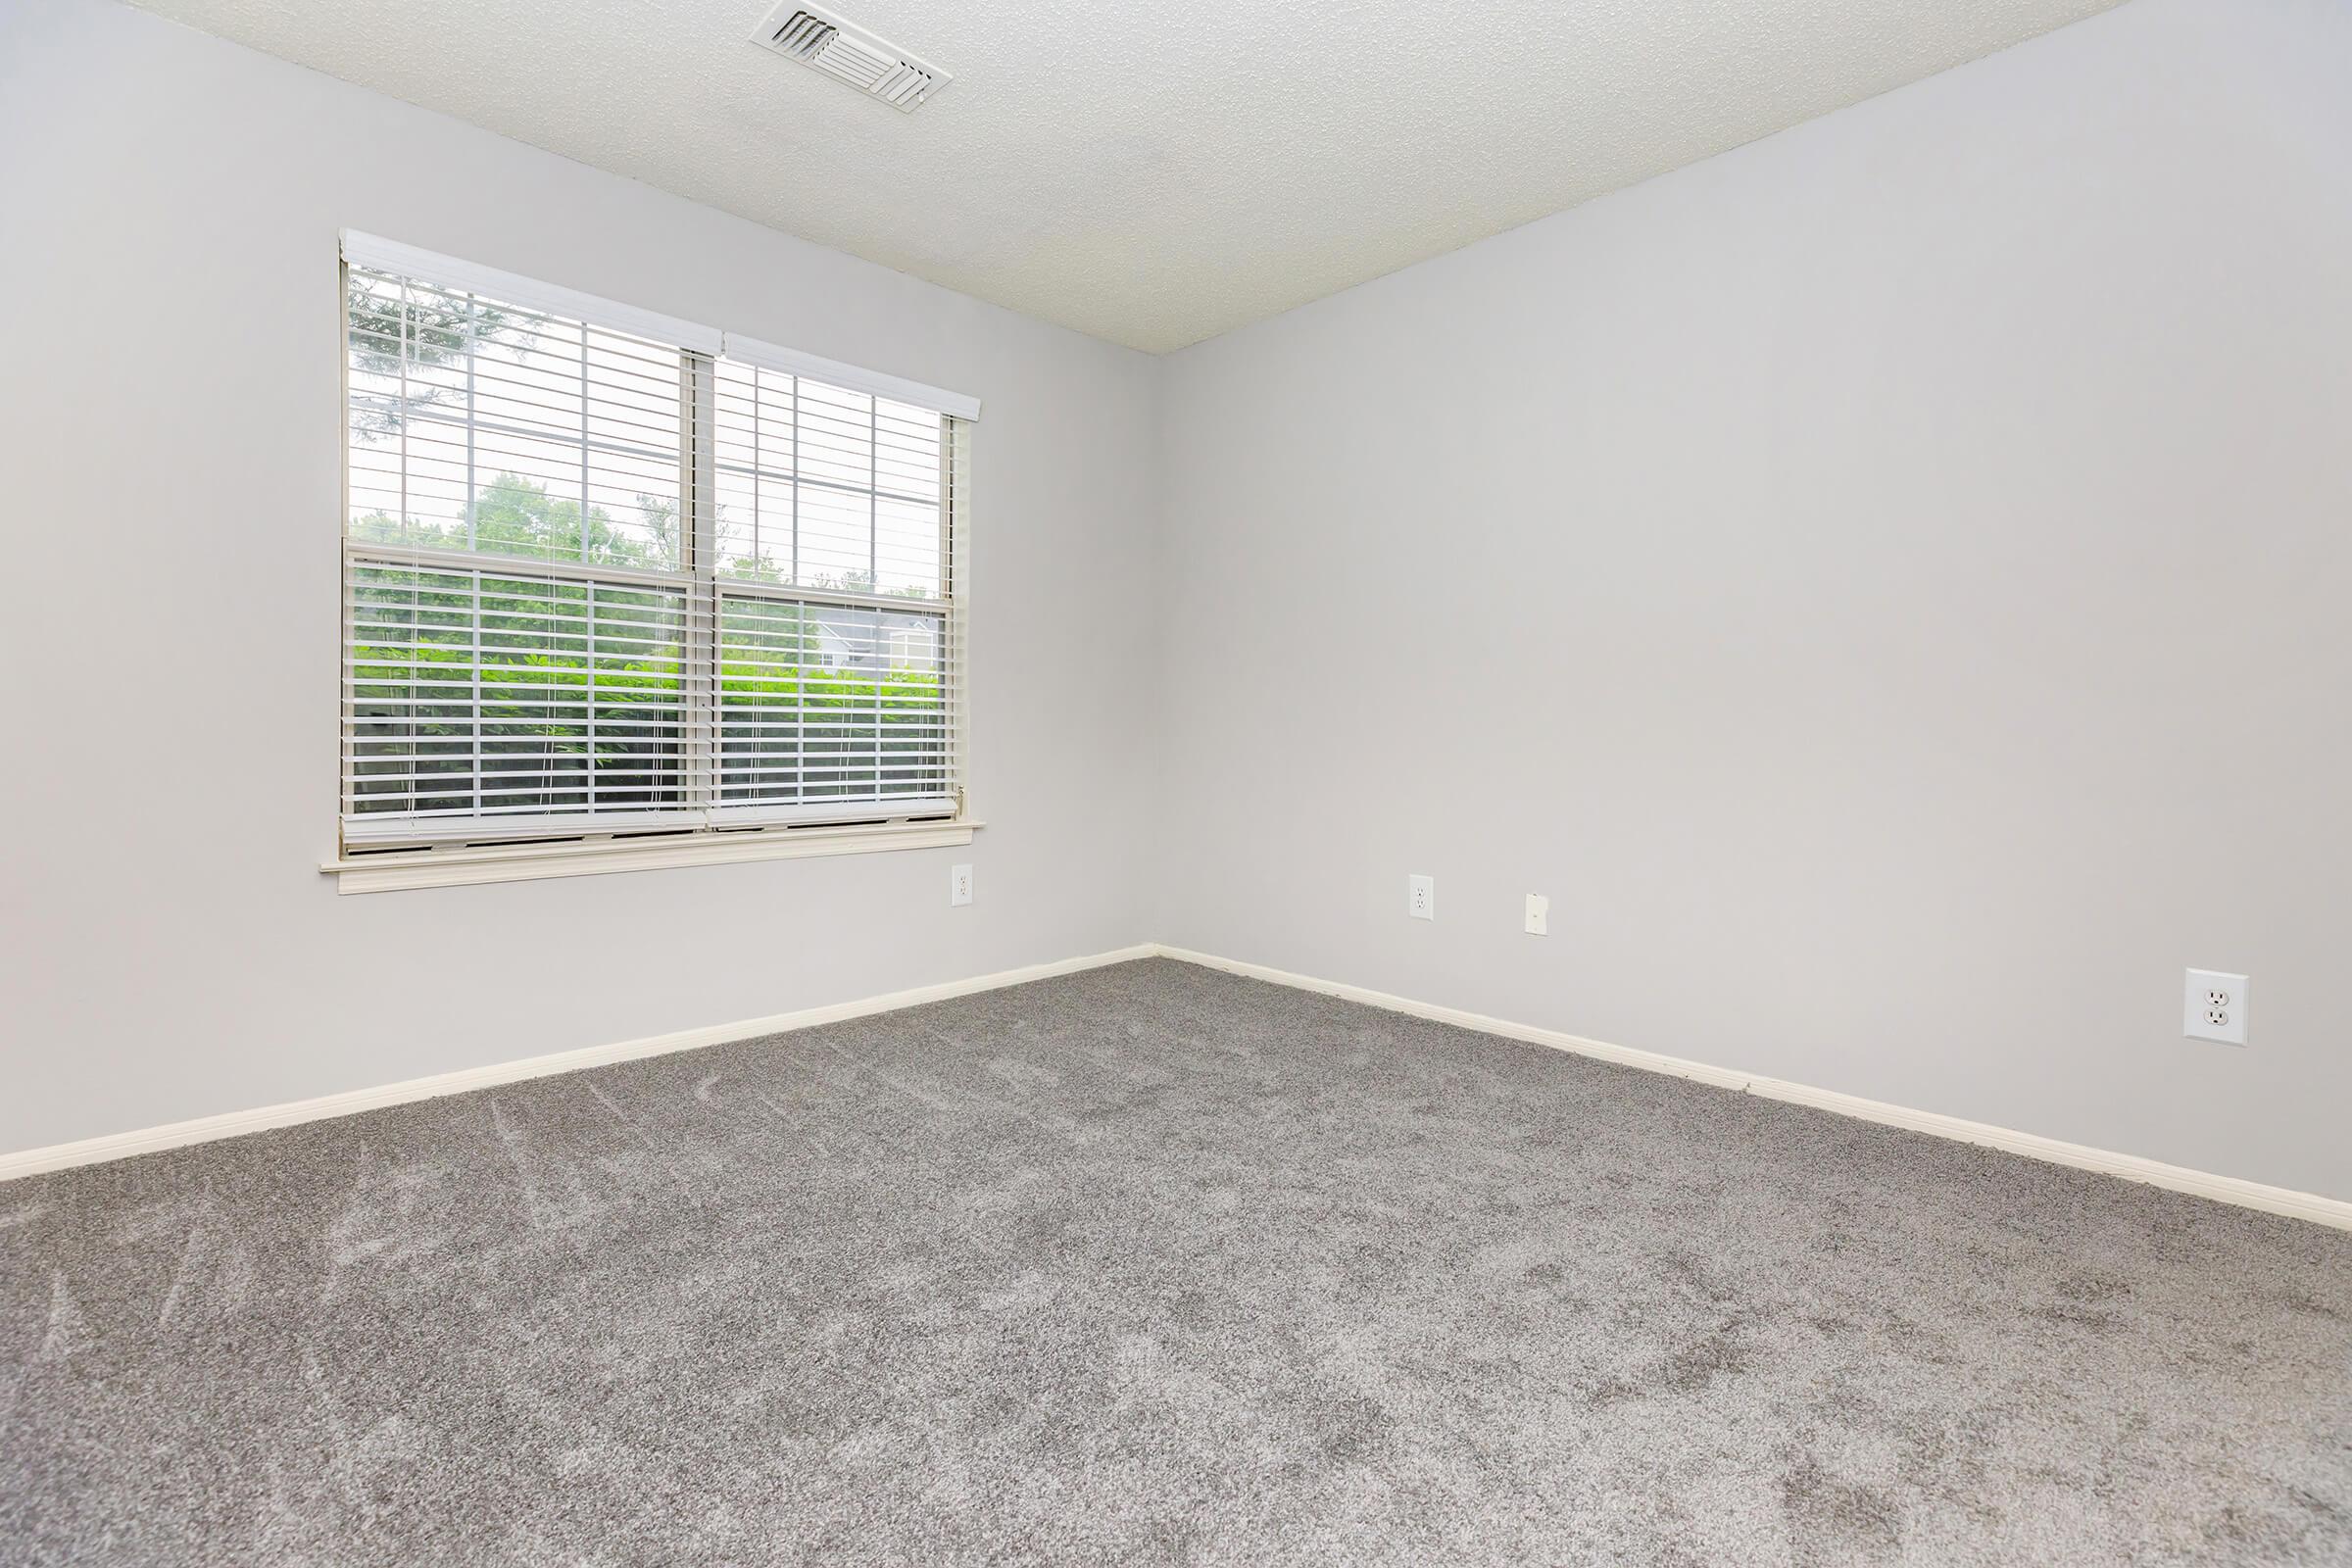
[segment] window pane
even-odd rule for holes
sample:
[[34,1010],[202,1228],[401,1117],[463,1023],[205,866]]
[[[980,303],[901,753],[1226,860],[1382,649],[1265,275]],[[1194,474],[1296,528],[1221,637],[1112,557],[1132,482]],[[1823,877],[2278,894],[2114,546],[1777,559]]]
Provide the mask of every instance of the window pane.
[[681,565],[680,353],[674,348],[453,291],[354,270],[348,288],[350,534],[364,541],[666,571]]
[[717,569],[722,576],[767,583],[929,599],[945,597],[941,558],[943,419],[934,412],[722,359],[714,367]]
[[347,606],[348,811],[354,814],[498,814],[658,809],[681,801],[685,594],[631,585],[354,564]]
[[788,581],[793,570],[796,418],[793,377],[721,359],[713,367],[716,536],[719,572],[726,575],[772,582]]
[[936,795],[948,792],[949,737],[943,676],[943,626],[939,616],[729,596],[721,604],[719,709],[720,804],[776,804]]

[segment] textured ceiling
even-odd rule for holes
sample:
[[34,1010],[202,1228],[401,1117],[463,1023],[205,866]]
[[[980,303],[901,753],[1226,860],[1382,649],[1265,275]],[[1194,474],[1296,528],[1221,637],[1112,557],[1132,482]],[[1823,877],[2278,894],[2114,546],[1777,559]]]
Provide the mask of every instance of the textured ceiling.
[[141,0],[146,9],[557,152],[1046,319],[1152,352],[1185,345],[1656,174],[2106,9],[2116,0],[1270,0],[1203,7],[1132,0],[843,0],[832,9],[955,74],[953,83],[908,117],[747,41],[766,0]]

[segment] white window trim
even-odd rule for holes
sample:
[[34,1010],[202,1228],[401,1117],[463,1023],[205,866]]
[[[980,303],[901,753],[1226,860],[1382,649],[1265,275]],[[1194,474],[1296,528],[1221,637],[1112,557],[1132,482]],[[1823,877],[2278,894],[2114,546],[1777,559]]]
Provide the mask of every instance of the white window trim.
[[728,359],[925,408],[967,421],[978,421],[982,408],[978,399],[773,344],[730,331],[723,333],[721,353]]
[[720,355],[933,410],[968,421],[980,420],[982,404],[977,397],[768,343],[749,335],[700,323],[362,232],[344,229],[339,236],[342,259],[357,267],[408,276],[463,292],[469,292],[710,355]]
[[[912,820],[796,825],[770,820],[686,831],[564,838],[515,843],[473,843],[350,853],[342,848],[318,869],[335,877],[341,895],[768,860],[966,846],[983,823],[971,814],[967,790],[957,788],[955,815]],[[368,234],[342,230],[339,261],[398,273],[678,345],[690,351],[731,357],[904,402],[926,406],[968,423],[981,416],[978,398],[786,348]],[[966,749],[969,670],[963,660],[964,618],[961,581],[956,582],[955,611],[944,619],[958,676],[951,689],[956,773],[960,778]],[[958,580],[969,558],[969,503],[958,511],[947,569]],[[337,556],[338,593],[345,569],[340,539]]]
[[968,845],[983,823],[967,816],[950,820],[574,840],[515,845],[484,845],[370,854],[323,861],[319,870],[336,876],[338,893],[355,894],[764,860],[829,857]]

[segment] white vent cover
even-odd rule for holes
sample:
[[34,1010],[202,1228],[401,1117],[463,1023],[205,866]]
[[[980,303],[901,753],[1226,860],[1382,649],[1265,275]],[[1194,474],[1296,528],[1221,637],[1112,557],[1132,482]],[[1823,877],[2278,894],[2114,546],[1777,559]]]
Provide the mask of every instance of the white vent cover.
[[911,112],[951,79],[949,74],[823,10],[792,0],[781,0],[753,34],[753,41],[845,82],[903,111]]

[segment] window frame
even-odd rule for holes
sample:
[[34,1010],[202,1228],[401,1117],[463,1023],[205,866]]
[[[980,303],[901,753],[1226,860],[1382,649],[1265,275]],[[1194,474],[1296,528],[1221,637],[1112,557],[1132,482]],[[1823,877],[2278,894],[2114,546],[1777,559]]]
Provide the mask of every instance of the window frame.
[[[966,785],[969,668],[963,654],[970,518],[967,449],[978,400],[346,230],[337,261],[341,505],[337,524],[337,853],[320,866],[348,893],[969,844],[977,827]],[[674,570],[380,543],[353,535],[350,272],[355,268],[584,323],[675,350],[680,377],[678,560]],[[386,816],[386,832],[352,834],[355,727],[353,597],[355,566],[473,574],[475,596],[505,567],[517,579],[644,588],[681,595],[683,642],[678,806],[650,808],[640,822],[622,811],[440,817],[464,831],[398,833],[396,827],[426,818]],[[721,360],[776,374],[799,377],[923,409],[940,416],[939,592],[929,599],[726,576],[718,534],[717,369]],[[941,794],[907,798],[923,808],[893,813],[884,795],[871,813],[808,802],[728,803],[722,722],[727,604],[744,600],[925,617],[935,621],[941,691]],[[897,639],[887,623],[877,623],[876,639]]]

